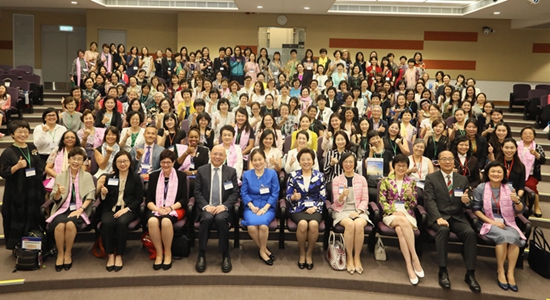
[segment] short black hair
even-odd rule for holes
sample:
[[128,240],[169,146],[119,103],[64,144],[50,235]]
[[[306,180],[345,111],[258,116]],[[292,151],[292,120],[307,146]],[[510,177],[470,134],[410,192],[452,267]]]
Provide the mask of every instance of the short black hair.
[[[494,167],[498,167],[502,168],[503,172],[503,174],[506,174],[506,169],[502,163],[496,160],[490,162],[485,166],[483,176],[483,182],[488,182],[490,181],[489,176],[489,170]],[[503,176],[503,178],[501,182],[501,184],[505,184],[508,182],[506,176]]]
[[17,129],[21,128],[25,128],[29,130],[30,133],[31,129],[30,126],[28,122],[24,120],[15,120],[10,122],[9,122],[7,127],[10,133],[10,134],[14,134]]
[[392,168],[396,169],[395,168],[395,165],[399,163],[404,162],[406,163],[408,169],[410,163],[409,158],[403,154],[399,154],[395,156],[392,161]]
[[315,153],[312,149],[308,148],[303,148],[305,149],[300,150],[297,155],[297,161],[299,162],[301,157],[305,154],[310,154],[312,159],[315,160],[316,156],[315,157]]
[[174,151],[168,150],[170,149],[166,149],[162,151],[159,157],[159,161],[161,161],[167,158],[169,158],[172,162],[176,161],[177,157]]

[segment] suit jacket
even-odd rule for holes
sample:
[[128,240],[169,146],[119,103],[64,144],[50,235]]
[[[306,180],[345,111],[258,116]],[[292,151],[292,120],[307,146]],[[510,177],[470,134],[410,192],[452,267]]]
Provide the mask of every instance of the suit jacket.
[[[380,137],[382,137],[386,135],[389,127],[388,122],[382,119],[380,119],[379,123],[379,127],[384,127],[385,129],[385,131],[379,133]],[[372,118],[368,118],[369,126],[369,130],[374,130],[373,124],[373,120]]]
[[[214,59],[214,70],[217,74],[218,71],[221,72],[223,77],[228,78],[229,78],[230,74],[230,61],[229,57],[224,57],[222,61],[219,56]],[[224,62],[228,65],[226,66],[223,65]],[[223,67],[223,70],[220,69]]]
[[[197,152],[198,156],[193,157],[193,162],[195,167],[193,168],[190,167],[189,170],[198,170],[198,168],[209,163],[209,150],[207,147],[198,145],[200,146],[197,147]],[[178,149],[178,156],[181,156],[187,148],[180,145],[176,145],[176,147],[179,146]],[[180,165],[176,160],[174,168],[178,169],[181,167],[181,163]],[[212,132],[211,137],[213,138],[214,134]]]
[[[425,181],[424,194],[425,207],[428,214],[428,226],[431,226],[437,219],[442,218],[446,220],[453,219],[469,224],[464,215],[464,208],[469,206],[463,204],[460,197],[455,197],[453,192],[453,197],[449,196],[445,179],[440,171],[437,171],[427,176]],[[453,190],[458,189],[462,191],[466,190],[470,185],[468,179],[464,176],[453,171]]]
[[[161,152],[166,149],[164,147],[160,146],[155,143],[152,148],[151,161],[151,168],[150,172],[158,171],[160,168],[160,156]],[[139,171],[141,167],[141,158],[139,161],[136,157],[136,149],[145,147],[145,144],[138,144],[133,147],[130,152],[133,161],[135,173]],[[147,149],[144,149],[145,151],[143,155],[145,156]]]
[[480,169],[484,169],[485,166],[487,161],[488,151],[488,144],[486,138],[479,134],[477,135],[476,136],[476,152],[471,151],[472,156],[476,157],[479,170]]
[[[178,188],[175,201],[181,203],[182,207],[186,210],[188,202],[187,180],[187,176],[184,172],[176,171],[178,179]],[[147,190],[146,203],[147,204],[151,202],[156,203],[156,192],[159,176],[161,176],[162,171],[157,171],[150,174],[149,181],[149,185]],[[188,213],[186,211],[186,216]]]
[[455,158],[455,167],[458,173],[463,175],[468,177],[467,178],[470,184],[470,190],[474,189],[478,186],[481,181],[477,158],[473,156],[467,158],[466,168],[462,168],[459,159],[457,155]]
[[[195,180],[195,187],[194,194],[196,206],[198,212],[196,215],[196,220],[198,220],[200,216],[200,211],[202,211],[206,205],[210,205],[211,183],[211,164],[207,164],[198,168]],[[240,196],[236,170],[233,168],[222,164],[221,169],[221,173],[222,205],[226,206],[230,211]],[[233,188],[225,190],[223,183],[231,181]]]
[[[136,215],[139,215],[140,204],[143,202],[144,194],[143,184],[139,175],[135,173],[129,173],[125,185],[123,199],[126,207],[129,207]],[[100,208],[101,213],[112,210],[112,209],[116,204],[118,200],[119,189],[119,185],[113,186],[108,185],[109,178],[119,178],[119,176],[114,174],[106,175],[105,186],[108,190],[108,193],[105,199],[101,201]]]
[[[175,74],[176,68],[176,62],[174,58],[172,57],[170,62],[168,61],[166,57],[164,57],[161,62],[162,68],[162,77],[166,79],[168,79],[173,75]],[[170,75],[168,75],[168,71],[172,72],[170,73],[172,74]]]

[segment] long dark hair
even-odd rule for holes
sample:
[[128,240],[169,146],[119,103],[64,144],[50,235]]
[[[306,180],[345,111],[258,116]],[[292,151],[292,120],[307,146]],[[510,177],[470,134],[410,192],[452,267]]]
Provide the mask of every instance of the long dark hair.
[[[515,139],[511,138],[505,138],[502,144],[502,148],[507,143],[513,143],[513,144],[516,148],[516,150],[513,156],[513,161],[512,168],[511,172],[516,173],[522,174],[526,171],[524,165],[521,161],[518,155],[518,147],[516,142]],[[497,161],[503,164],[505,164],[505,159],[503,151],[500,151],[495,159],[495,161]]]
[[246,108],[240,107],[242,108],[238,108],[235,114],[235,118],[238,112],[239,113],[247,117],[244,123],[242,128],[238,128],[238,132],[240,133],[244,130],[246,132],[250,132],[252,128],[251,127],[249,123],[249,117]]
[[71,130],[68,130],[64,132],[60,140],[59,144],[58,151],[62,151],[65,146],[64,139],[65,137],[68,133],[72,133],[75,137],[76,141],[75,142],[74,148],[79,147],[81,147],[81,143],[76,132],[75,132]]
[[266,137],[270,135],[274,136],[273,137],[273,143],[272,147],[275,148],[277,147],[276,142],[276,137],[274,131],[268,129],[264,131],[263,131],[260,137],[259,142],[259,147],[265,154],[265,150],[263,142]]
[[116,164],[116,160],[120,157],[125,155],[129,161],[129,174],[135,173],[134,172],[134,167],[132,161],[131,154],[126,151],[122,149],[114,156],[112,167],[115,174],[117,175],[119,174],[119,170]]

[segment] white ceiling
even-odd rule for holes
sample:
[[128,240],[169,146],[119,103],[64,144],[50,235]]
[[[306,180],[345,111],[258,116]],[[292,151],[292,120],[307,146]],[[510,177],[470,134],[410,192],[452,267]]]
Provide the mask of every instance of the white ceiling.
[[[27,0],[23,1],[5,0],[0,0],[0,8],[77,10],[81,12],[87,9],[152,9],[169,12],[187,10],[198,11],[222,11],[266,13],[307,14],[350,14],[350,12],[335,11],[330,9],[340,5],[351,5],[355,8],[360,7],[351,12],[355,15],[359,14],[378,15],[405,15],[429,17],[452,17],[490,19],[510,19],[518,22],[545,23],[550,19],[550,0],[541,0],[538,5],[530,4],[528,0],[471,0],[77,0],[77,4],[71,4],[71,0]],[[448,15],[440,13],[442,8],[465,11],[465,14]],[[465,10],[470,5],[483,5],[484,7],[472,12]],[[384,7],[384,10],[377,10],[373,7]],[[494,12],[501,12],[496,16]]]

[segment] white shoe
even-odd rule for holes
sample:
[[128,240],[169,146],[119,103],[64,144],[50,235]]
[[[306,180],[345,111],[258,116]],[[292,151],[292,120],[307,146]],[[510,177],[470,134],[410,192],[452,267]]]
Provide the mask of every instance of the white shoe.
[[416,286],[419,282],[419,281],[418,277],[413,278],[415,279],[410,279],[411,284],[414,286]]
[[424,278],[425,275],[423,270],[419,271],[416,271],[413,266],[413,269],[415,273],[418,277],[419,278]]

